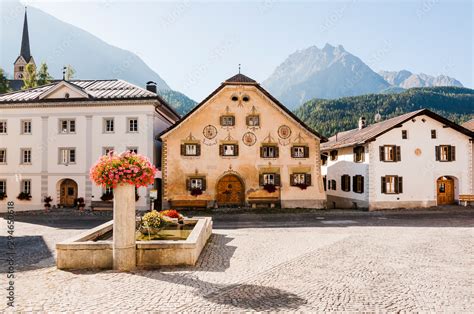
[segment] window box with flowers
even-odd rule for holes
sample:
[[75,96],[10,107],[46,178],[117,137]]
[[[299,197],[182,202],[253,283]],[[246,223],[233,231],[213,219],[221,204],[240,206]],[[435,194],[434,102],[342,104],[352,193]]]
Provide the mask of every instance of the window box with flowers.
[[203,194],[203,191],[207,190],[206,189],[206,181],[205,177],[189,177],[186,181],[186,186],[191,195],[196,197]]
[[18,196],[17,197],[18,200],[21,200],[30,201],[32,197],[31,194],[24,192],[20,192]]

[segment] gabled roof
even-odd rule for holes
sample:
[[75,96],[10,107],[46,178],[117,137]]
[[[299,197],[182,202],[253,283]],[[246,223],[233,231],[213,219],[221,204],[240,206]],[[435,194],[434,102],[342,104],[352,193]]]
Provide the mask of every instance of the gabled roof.
[[463,127],[471,131],[474,131],[474,118],[462,124],[462,128]]
[[303,122],[293,113],[288,109],[274,97],[259,84],[254,80],[244,75],[239,73],[223,82],[221,85],[183,117],[176,123],[165,130],[158,135],[161,137],[171,131],[187,119],[202,106],[207,102],[227,85],[252,85],[254,86],[274,103],[294,120],[312,134],[319,138],[322,143],[328,140]]
[[412,119],[417,116],[424,115],[428,116],[472,138],[474,137],[474,133],[471,131],[437,114],[427,109],[421,109],[416,111],[410,112],[384,121],[373,124],[361,129],[354,129],[338,133],[335,135],[329,138],[329,141],[321,145],[321,150],[325,151],[364,144],[393,129]]

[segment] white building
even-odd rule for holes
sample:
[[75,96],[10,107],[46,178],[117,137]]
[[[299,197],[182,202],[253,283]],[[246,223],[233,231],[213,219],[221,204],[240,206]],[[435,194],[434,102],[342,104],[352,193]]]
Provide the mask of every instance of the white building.
[[[15,203],[15,210],[43,209],[43,198],[50,195],[53,199],[52,205],[72,205],[76,197],[84,197],[87,207],[94,201],[99,201],[104,192],[102,188],[96,186],[89,180],[89,169],[101,156],[110,150],[121,152],[127,150],[134,150],[149,157],[156,165],[161,159],[160,152],[156,135],[177,121],[179,117],[156,93],[156,85],[149,83],[146,90],[121,80],[77,80],[57,82],[37,88],[0,95],[0,194],[4,193],[8,196],[0,201],[1,205],[12,199]],[[137,208],[144,209],[149,206],[147,188],[139,188],[138,195]],[[18,200],[21,191],[32,196],[30,200]],[[5,206],[1,206],[1,210],[5,212]]]
[[327,193],[328,208],[365,208],[371,209],[425,207],[455,203],[460,194],[473,194],[473,157],[472,144],[474,133],[428,110],[424,109],[402,115],[385,121],[366,126],[365,119],[359,122],[359,128],[337,134],[321,145],[323,162],[322,171]]

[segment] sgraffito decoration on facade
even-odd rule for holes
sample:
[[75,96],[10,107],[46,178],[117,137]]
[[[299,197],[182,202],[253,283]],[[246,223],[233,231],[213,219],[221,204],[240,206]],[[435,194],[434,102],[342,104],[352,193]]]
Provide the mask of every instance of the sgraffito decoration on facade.
[[[256,130],[260,129],[260,125],[261,121],[260,122],[260,117],[257,110],[255,106],[252,106],[250,113],[247,116],[247,128],[252,131],[256,131]],[[255,123],[252,124],[250,119],[249,121],[249,117],[251,117],[253,116],[257,117],[257,121],[258,121],[255,125]]]
[[209,146],[215,145],[217,144],[217,140],[216,137],[218,132],[216,127],[212,125],[207,125],[203,130],[203,134],[205,138],[203,140],[203,144]]
[[297,144],[304,144],[305,142],[305,138],[300,134],[302,133],[298,133],[298,134],[294,140],[293,142]]
[[243,143],[248,146],[252,146],[256,143],[257,139],[255,134],[251,132],[248,132],[244,134],[242,138]]
[[278,141],[280,145],[285,146],[289,145],[291,141],[290,138],[292,132],[289,126],[285,125],[281,125],[278,129],[278,134],[279,138]]

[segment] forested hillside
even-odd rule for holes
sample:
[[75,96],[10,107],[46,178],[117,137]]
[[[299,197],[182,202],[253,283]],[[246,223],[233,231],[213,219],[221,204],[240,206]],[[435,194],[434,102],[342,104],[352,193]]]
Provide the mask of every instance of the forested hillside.
[[295,111],[296,115],[317,131],[326,136],[330,136],[338,132],[355,128],[357,127],[359,117],[363,116],[366,117],[369,124],[374,123],[374,117],[377,112],[381,114],[383,120],[408,112],[424,108],[429,109],[457,123],[462,123],[472,118],[474,114],[474,90],[466,88],[456,87],[426,87],[424,88],[413,88],[397,94],[371,94],[352,97],[347,97],[331,100],[314,99],[307,102],[300,107]]

